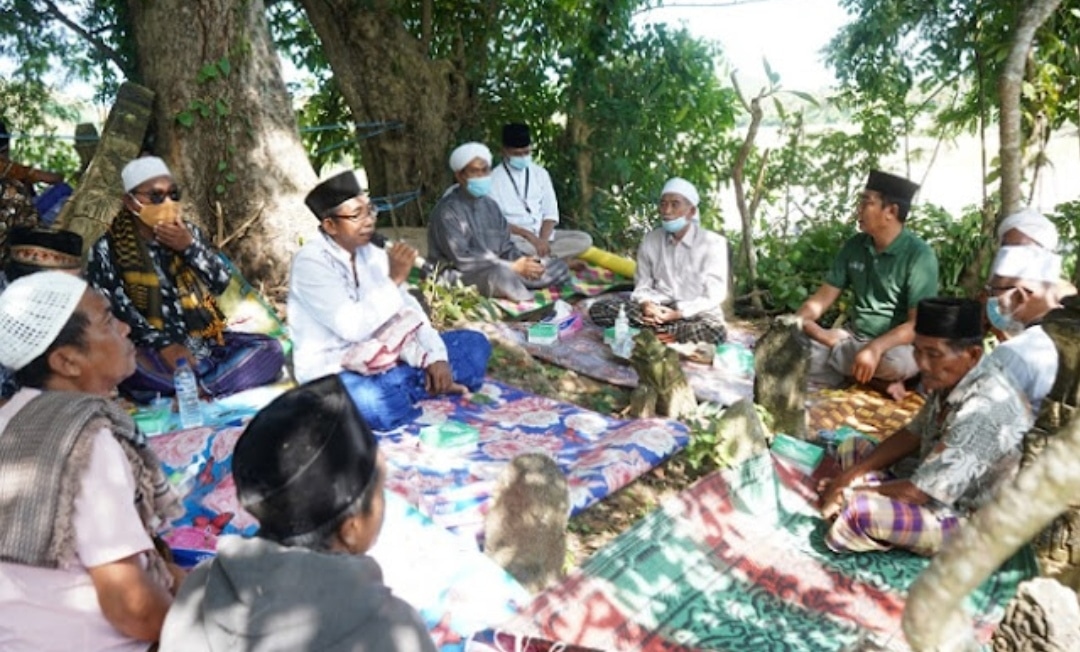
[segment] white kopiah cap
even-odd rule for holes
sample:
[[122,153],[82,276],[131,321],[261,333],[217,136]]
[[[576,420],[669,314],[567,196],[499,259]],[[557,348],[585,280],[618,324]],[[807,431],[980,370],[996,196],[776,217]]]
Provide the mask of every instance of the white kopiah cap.
[[699,195],[695,187],[688,181],[679,177],[675,177],[667,181],[664,186],[661,194],[675,193],[680,195],[687,199],[696,208],[699,203]]
[[492,161],[492,155],[489,148],[484,144],[476,142],[469,142],[459,146],[452,152],[449,160],[449,164],[453,172],[457,172],[464,168],[474,159],[480,158],[490,165]]
[[121,173],[125,193],[129,192],[148,180],[163,176],[173,176],[161,157],[147,156],[131,160],[123,169]]
[[1061,257],[1040,247],[1032,246],[1005,246],[999,250],[993,262],[991,269],[992,274],[1001,277],[1055,283],[1061,280],[1062,266]]
[[88,286],[84,280],[69,273],[57,271],[43,271],[24,276],[11,283],[0,295],[0,363],[16,371],[24,367],[46,351],[74,312]]

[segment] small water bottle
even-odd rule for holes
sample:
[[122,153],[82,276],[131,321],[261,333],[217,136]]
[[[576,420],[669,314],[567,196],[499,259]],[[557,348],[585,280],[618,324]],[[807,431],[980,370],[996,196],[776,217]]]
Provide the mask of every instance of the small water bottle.
[[614,322],[613,343],[612,349],[618,355],[626,358],[629,354],[629,350],[631,347],[629,340],[630,334],[630,328],[628,319],[626,315],[624,305],[620,305],[618,314]]
[[188,365],[186,359],[182,358],[178,362],[174,374],[174,382],[181,425],[184,429],[196,427],[203,425],[203,417],[195,373]]

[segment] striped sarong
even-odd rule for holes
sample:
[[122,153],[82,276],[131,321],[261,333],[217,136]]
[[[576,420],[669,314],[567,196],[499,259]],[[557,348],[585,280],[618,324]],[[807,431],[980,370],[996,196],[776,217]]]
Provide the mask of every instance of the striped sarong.
[[622,299],[609,299],[595,302],[589,309],[589,316],[596,325],[605,328],[613,326],[622,305],[630,325],[635,328],[650,328],[656,332],[670,334],[676,342],[684,343],[705,342],[713,344],[725,341],[727,330],[723,320],[713,315],[705,314],[687,319],[682,319],[656,327],[646,326],[642,323],[642,313],[640,305],[636,302]]
[[[210,343],[209,356],[200,359],[195,370],[201,388],[207,395],[215,397],[232,394],[243,390],[268,384],[280,377],[284,364],[284,354],[279,340],[263,335],[225,331],[223,335],[225,344]],[[139,347],[136,358],[137,362],[135,373],[120,385],[121,392],[140,402],[148,402],[158,395],[171,397],[175,393],[173,371],[156,349]]]
[[[826,545],[835,552],[853,552],[882,551],[897,547],[925,556],[933,555],[960,523],[955,513],[942,506],[918,505],[887,497],[869,489],[847,491],[845,505],[825,536]],[[850,437],[841,443],[837,451],[837,458],[842,468],[849,468],[872,452],[877,444],[862,437]],[[871,487],[893,478],[889,473],[869,473],[864,479],[864,484]]]

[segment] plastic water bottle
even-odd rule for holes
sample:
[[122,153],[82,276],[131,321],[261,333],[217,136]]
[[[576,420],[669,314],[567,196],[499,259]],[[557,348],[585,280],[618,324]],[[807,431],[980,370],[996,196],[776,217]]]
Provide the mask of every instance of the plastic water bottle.
[[630,327],[628,319],[626,315],[624,306],[620,304],[618,314],[614,323],[613,344],[612,348],[616,355],[624,357],[628,357],[630,351],[631,345],[629,340],[630,336]]
[[177,399],[179,415],[182,427],[186,429],[203,425],[203,416],[199,399],[198,387],[194,371],[188,365],[186,359],[182,358],[178,361],[174,374],[174,385]]

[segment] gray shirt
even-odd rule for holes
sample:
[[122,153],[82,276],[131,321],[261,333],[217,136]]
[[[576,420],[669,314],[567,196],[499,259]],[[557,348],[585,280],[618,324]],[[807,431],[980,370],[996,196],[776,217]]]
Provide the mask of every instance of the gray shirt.
[[489,197],[473,198],[465,189],[458,187],[447,193],[436,206],[432,214],[428,229],[428,258],[442,267],[453,267],[465,274],[473,274],[500,265],[506,265],[525,255],[511,242],[509,226],[497,203]]

